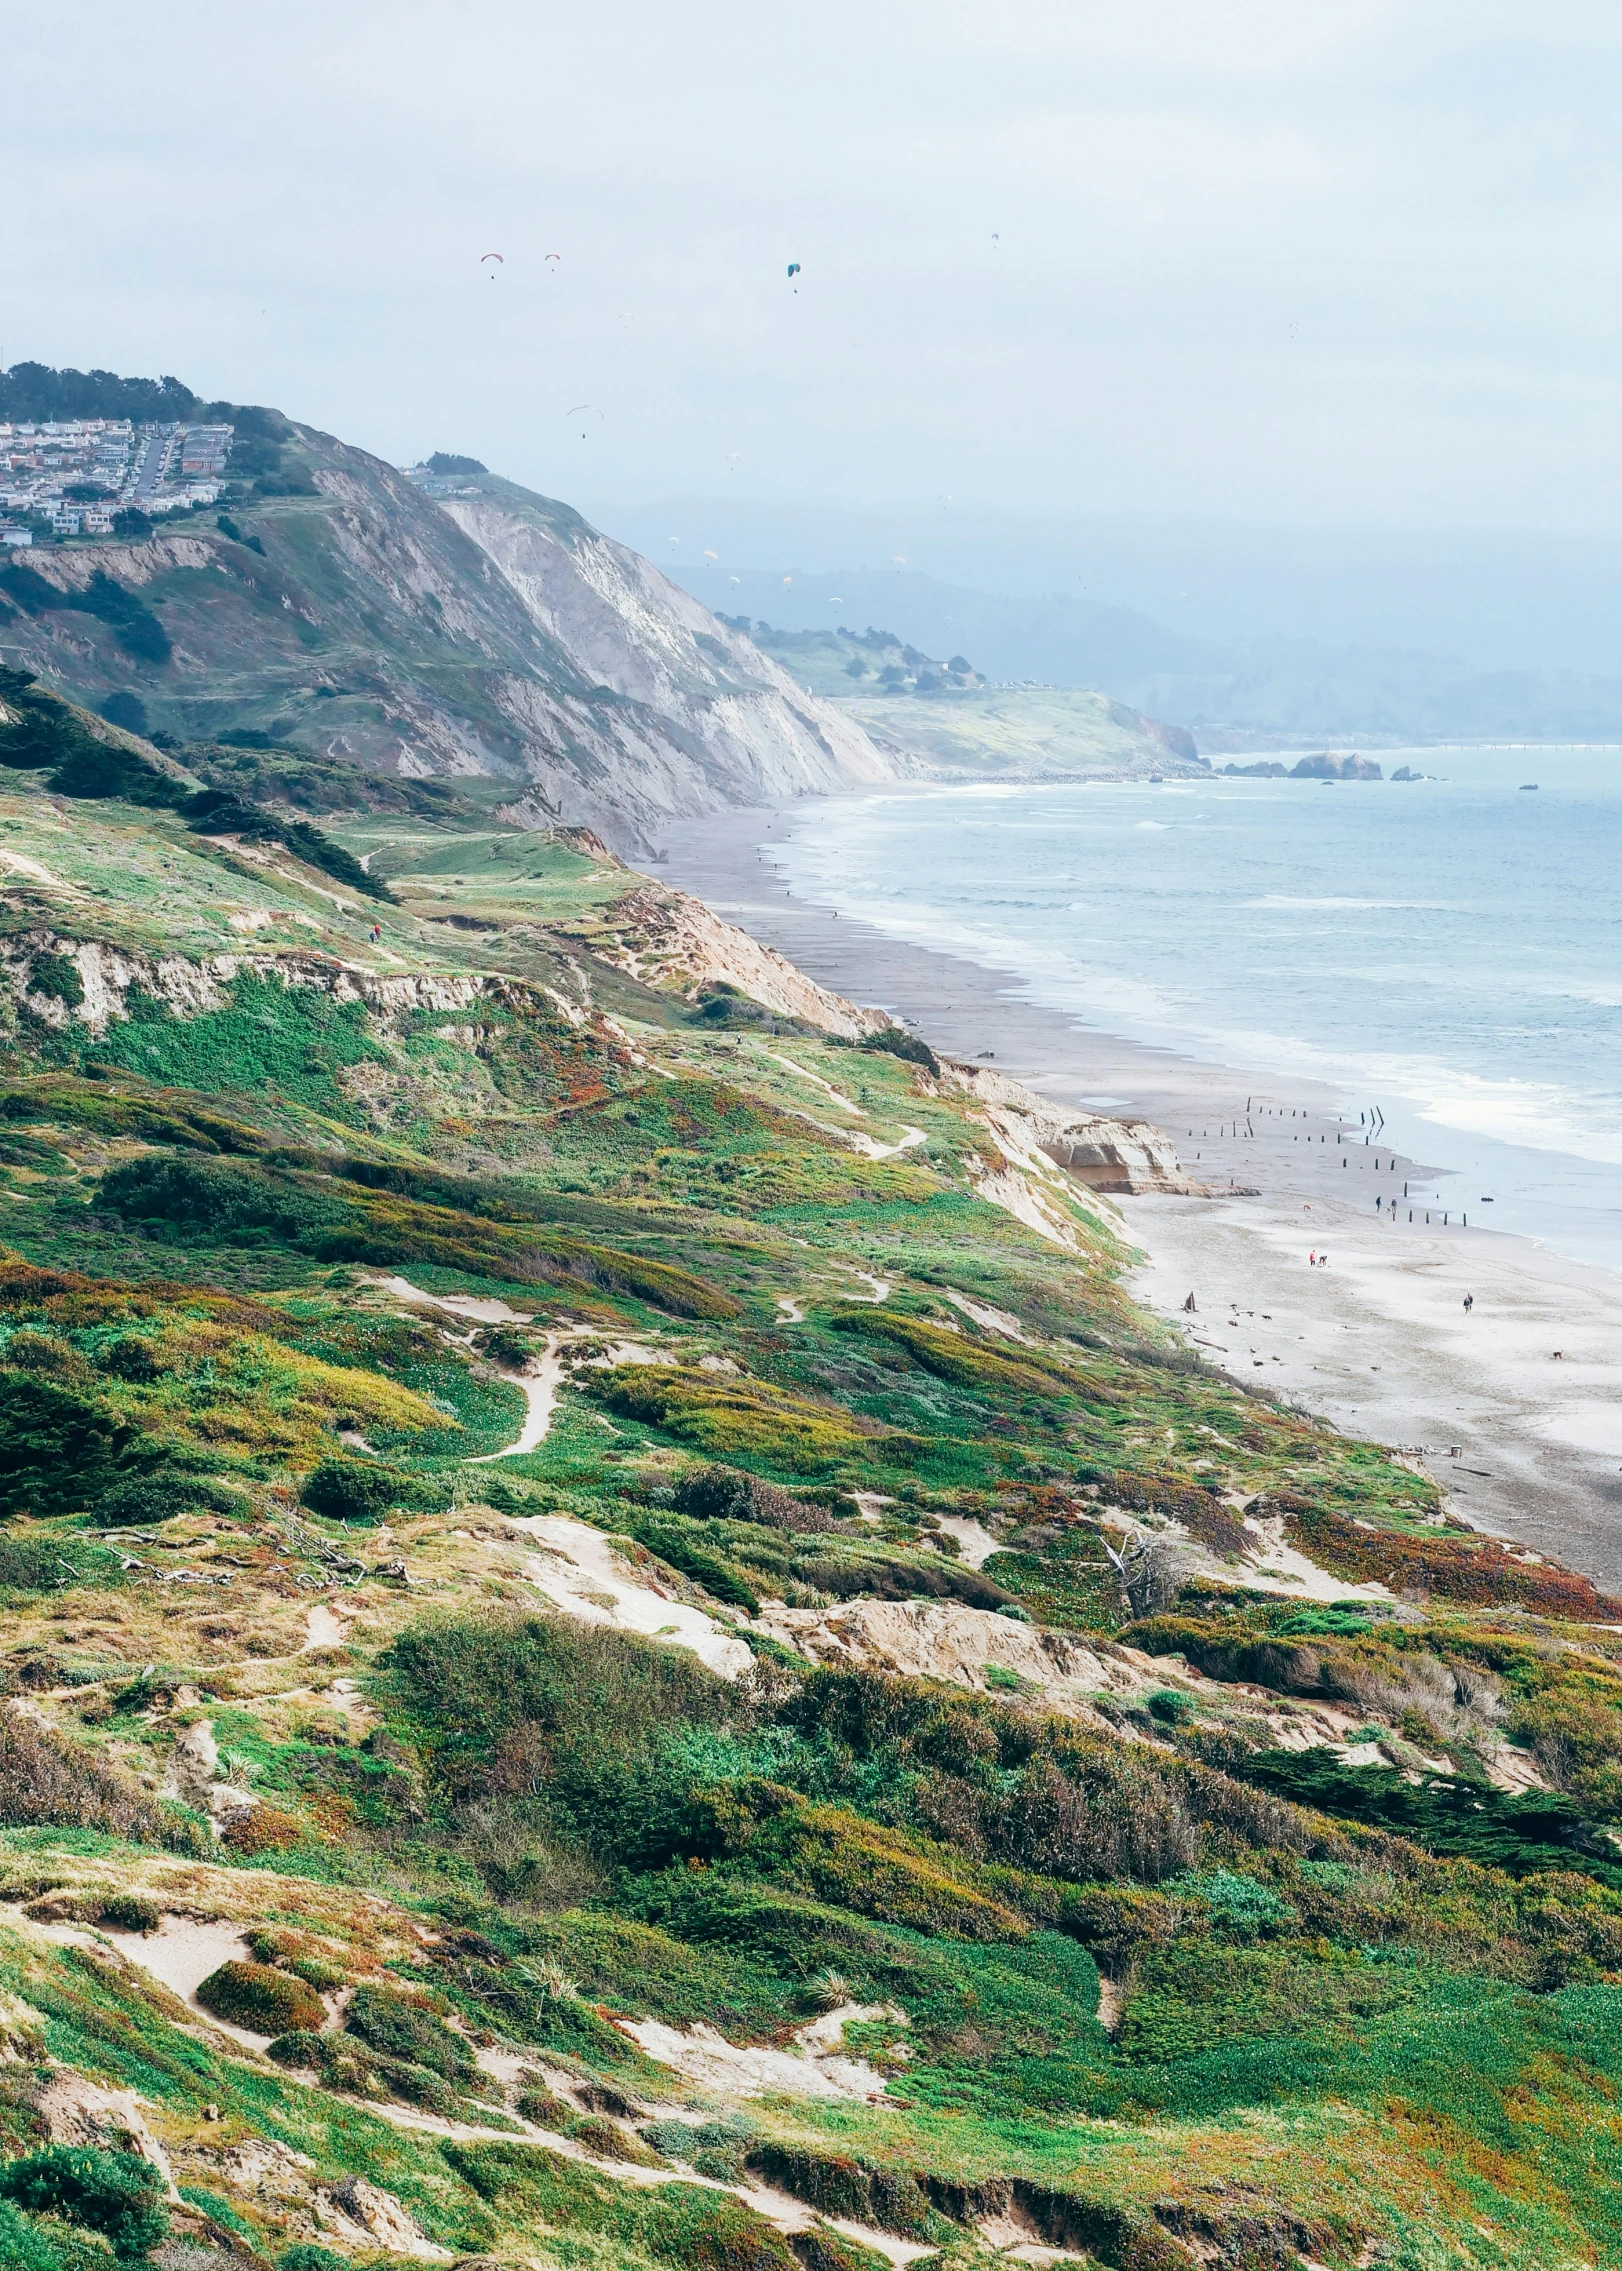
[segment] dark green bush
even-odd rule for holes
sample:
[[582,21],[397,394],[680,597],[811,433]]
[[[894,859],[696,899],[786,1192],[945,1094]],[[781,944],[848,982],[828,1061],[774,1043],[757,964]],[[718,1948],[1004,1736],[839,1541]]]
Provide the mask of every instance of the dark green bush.
[[214,1513],[243,1515],[250,1510],[250,1503],[242,1493],[231,1491],[205,1477],[189,1475],[176,1469],[161,1468],[149,1473],[133,1475],[111,1487],[95,1504],[95,1521],[107,1527],[161,1523],[186,1510],[201,1508]]
[[386,2057],[403,2060],[455,2081],[467,2082],[479,2071],[469,2044],[430,2013],[398,1993],[366,1984],[357,1987],[346,2014],[345,2029]]
[[162,1912],[155,1902],[143,1896],[127,1893],[115,1895],[101,1903],[97,1912],[97,1921],[115,1928],[146,1934],[157,1931],[161,1926]]
[[370,1525],[381,1521],[394,1507],[423,1512],[443,1511],[450,1501],[447,1487],[430,1478],[421,1477],[379,1461],[359,1459],[333,1459],[324,1462],[306,1478],[300,1494],[304,1506],[331,1520]]
[[170,2220],[162,2204],[163,2182],[157,2169],[139,2156],[85,2147],[51,2146],[0,2168],[0,2194],[31,2213],[52,2215],[106,2237],[120,2261],[139,2262],[167,2235]]
[[561,2130],[564,2123],[572,2116],[574,2109],[549,2088],[540,2084],[533,2084],[522,2091],[516,2101],[516,2109],[523,2118],[544,2127]]
[[298,2243],[282,2252],[276,2259],[277,2271],[352,2271],[350,2259],[314,2243]]
[[926,1068],[933,1075],[938,1074],[940,1068],[934,1053],[923,1040],[892,1024],[864,1037],[858,1045],[866,1051],[885,1053]]
[[71,1008],[80,1006],[84,999],[84,991],[78,968],[69,958],[49,952],[39,952],[33,957],[28,980],[28,991],[46,998],[58,1000]]
[[98,567],[85,590],[67,597],[67,605],[107,623],[125,650],[138,658],[160,666],[169,661],[173,645],[161,622],[137,593],[120,584]]
[[145,736],[148,722],[144,704],[132,690],[120,689],[108,695],[99,706],[101,716],[122,730]]
[[247,2030],[271,2037],[297,2030],[319,2031],[327,2017],[320,1997],[300,1979],[272,1967],[252,1962],[230,1961],[208,1976],[197,1989],[197,2000],[214,2015]]
[[83,1510],[96,1503],[118,1474],[120,1461],[134,1432],[101,1407],[37,1374],[0,1373],[0,1517],[30,1514],[38,1518]]

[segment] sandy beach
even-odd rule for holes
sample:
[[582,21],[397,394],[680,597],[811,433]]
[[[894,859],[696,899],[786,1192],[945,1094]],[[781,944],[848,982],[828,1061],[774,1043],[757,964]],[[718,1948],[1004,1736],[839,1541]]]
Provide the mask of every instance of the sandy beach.
[[1622,1589],[1622,1273],[1590,1267],[1481,1225],[1480,1194],[1450,1186],[1443,1204],[1403,1198],[1404,1183],[1425,1183],[1450,1168],[1444,1131],[1430,1161],[1409,1160],[1369,1141],[1332,1091],[1303,1081],[1289,1086],[1145,1047],[1021,999],[1014,974],[900,941],[789,894],[774,870],[770,848],[797,824],[795,808],[723,814],[670,830],[667,858],[648,871],[698,894],[721,914],[850,998],[882,1006],[950,1055],[982,1057],[1058,1101],[1155,1121],[1171,1133],[1188,1166],[1224,1196],[1196,1199],[1150,1194],[1118,1201],[1129,1235],[1146,1255],[1133,1290],[1184,1328],[1212,1362],[1385,1444],[1418,1450],[1462,1518]]

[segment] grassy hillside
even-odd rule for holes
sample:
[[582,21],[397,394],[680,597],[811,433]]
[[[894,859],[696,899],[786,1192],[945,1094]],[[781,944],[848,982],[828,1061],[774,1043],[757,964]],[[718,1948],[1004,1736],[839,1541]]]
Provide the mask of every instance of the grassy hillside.
[[781,663],[807,689],[830,698],[845,699],[881,691],[887,695],[938,693],[981,686],[985,682],[965,656],[955,653],[944,659],[927,655],[892,633],[871,627],[861,634],[843,627],[797,631],[780,629],[763,620],[740,616],[721,616],[729,627],[749,634],[760,649]]
[[[1477,1539],[1406,1465],[1209,1370],[1126,1300],[1108,1204],[1008,1149],[952,1069],[894,1035],[843,1038],[658,952],[659,902],[588,839],[407,810],[325,825],[388,895],[366,899],[277,836],[195,827],[181,805],[64,792],[13,711],[0,725],[0,1601],[0,2260],[52,2271],[134,2262],[338,2271],[351,2264],[761,2271],[1067,2260],[1132,2270],[1622,2264],[1615,2096],[1622,2079],[1622,1608],[1573,1575]],[[1318,1575],[1310,1586],[1269,1575],[1284,1542]]]
[[844,705],[881,749],[917,753],[937,779],[1003,778],[1021,780],[1192,774],[1204,771],[1186,734],[1148,719],[1099,693],[1058,689],[994,688],[937,691],[928,700],[859,693]]
[[602,537],[566,507],[485,475],[442,504],[376,457],[270,412],[254,412],[254,434],[231,451],[252,482],[234,482],[222,512],[178,515],[139,539],[54,543],[0,563],[0,658],[125,727],[175,748],[209,745],[419,783],[490,782],[540,816],[590,824],[629,842],[670,813],[887,777],[887,769],[848,718],[820,703],[636,555]]

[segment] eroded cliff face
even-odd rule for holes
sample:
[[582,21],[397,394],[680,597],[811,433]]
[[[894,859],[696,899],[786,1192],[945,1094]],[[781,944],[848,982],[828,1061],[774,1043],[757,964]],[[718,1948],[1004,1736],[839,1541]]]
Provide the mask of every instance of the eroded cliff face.
[[675,811],[703,810],[712,802],[749,803],[812,790],[831,791],[897,777],[898,762],[882,756],[859,727],[835,705],[807,693],[779,666],[635,553],[590,528],[579,516],[506,483],[485,479],[475,495],[444,500],[443,511],[484,551],[534,621],[595,682],[665,718],[698,777],[691,784],[672,784]]
[[[602,537],[568,509],[494,478],[443,505],[370,454],[301,427],[293,445],[311,491],[233,506],[235,535],[204,514],[136,541],[39,550],[4,625],[7,657],[93,710],[113,694],[135,695],[150,725],[186,742],[248,740],[416,779],[493,777],[510,783],[541,818],[595,828],[618,847],[647,848],[669,818],[767,798],[835,791],[895,777],[897,769],[838,708],[799,691],[784,672],[634,554]],[[98,572],[134,594],[167,634],[168,655],[134,653],[115,624],[82,605]]]
[[1149,1191],[1200,1194],[1206,1187],[1187,1174],[1167,1133],[1145,1120],[1123,1121],[1054,1104],[1015,1080],[988,1067],[942,1059],[942,1085],[974,1097],[980,1108],[975,1117],[999,1138],[1003,1148],[1029,1176],[1056,1168],[1091,1192],[1127,1194]]

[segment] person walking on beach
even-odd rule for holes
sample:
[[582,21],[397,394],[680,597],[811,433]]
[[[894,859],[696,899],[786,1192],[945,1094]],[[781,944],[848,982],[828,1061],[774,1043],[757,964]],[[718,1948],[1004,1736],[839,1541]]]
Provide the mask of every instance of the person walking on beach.
[[1317,1260],[1316,1251],[1309,1251],[1309,1267],[1315,1267]]
[[1473,1310],[1473,1294],[1467,1293],[1463,1298],[1463,1309],[1468,1316]]

